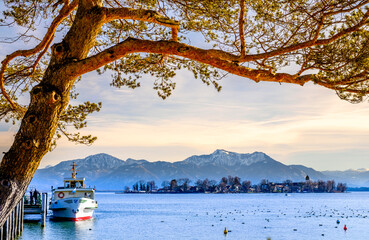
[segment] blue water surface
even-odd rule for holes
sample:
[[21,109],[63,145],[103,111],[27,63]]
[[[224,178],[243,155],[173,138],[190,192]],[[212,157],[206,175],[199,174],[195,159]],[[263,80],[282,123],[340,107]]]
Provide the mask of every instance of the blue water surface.
[[[347,239],[354,240],[369,239],[369,192],[355,192],[353,193],[298,193],[286,195],[282,194],[130,194],[96,193],[96,199],[100,207],[95,211],[94,219],[78,222],[55,222],[48,219],[45,227],[41,228],[39,223],[25,223],[21,240],[49,239],[54,240],[65,240],[138,239],[192,240],[203,239],[215,240],[252,239],[274,240],[303,239]],[[224,232],[225,227],[229,232],[225,236]],[[343,228],[345,224],[348,228],[346,232]]]

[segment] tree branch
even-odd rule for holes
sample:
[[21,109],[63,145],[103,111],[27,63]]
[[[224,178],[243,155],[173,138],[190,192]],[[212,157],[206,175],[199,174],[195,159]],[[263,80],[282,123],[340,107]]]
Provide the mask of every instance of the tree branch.
[[262,81],[281,82],[298,84],[302,85],[306,82],[312,80],[305,76],[301,76],[279,73],[274,74],[264,70],[257,70],[239,65],[237,61],[239,57],[219,50],[204,50],[181,43],[172,41],[155,41],[129,38],[124,41],[95,55],[80,61],[66,64],[62,67],[73,77],[76,77],[88,72],[95,70],[107,64],[123,57],[128,54],[141,52],[146,53],[150,53],[174,55],[190,59],[210,65],[236,75],[246,77],[255,81],[256,82]]
[[[11,98],[7,93],[5,89],[4,82],[4,76],[7,66],[11,60],[17,57],[21,56],[26,57],[34,54],[43,50],[44,48],[44,52],[46,52],[45,48],[49,46],[55,33],[56,29],[59,25],[64,19],[66,17],[76,8],[78,4],[78,0],[74,0],[70,5],[65,4],[60,11],[58,16],[53,20],[50,27],[42,40],[35,48],[27,50],[18,50],[9,55],[7,55],[5,59],[1,62],[2,65],[0,71],[0,84],[1,92],[6,99],[11,105],[14,111],[17,107],[17,104],[13,102]],[[36,65],[37,63],[39,61],[36,61]]]
[[[314,39],[304,42],[296,44],[283,48],[268,52],[258,54],[248,55],[244,57],[239,59],[240,62],[246,62],[253,61],[261,59],[268,58],[280,55],[302,49],[319,45],[325,45],[329,44],[342,37],[348,34],[356,31],[367,23],[369,16],[369,9],[364,15],[359,23],[351,27],[344,29],[331,37],[326,39]],[[317,33],[320,31],[321,25],[318,25],[316,32]]]
[[358,4],[346,9],[343,9],[347,6],[342,7],[342,9],[341,10],[333,11],[329,11],[325,14],[328,16],[336,15],[337,14],[350,12],[355,9],[357,9],[361,7],[362,7],[368,3],[369,3],[369,1],[367,0],[366,0],[359,3]]
[[123,19],[135,20],[151,22],[154,23],[171,28],[172,30],[172,39],[173,41],[177,41],[178,30],[180,26],[179,22],[171,19],[162,15],[155,11],[151,10],[126,8],[122,7],[123,8],[105,8],[106,14],[106,22],[109,22],[114,20]]
[[323,15],[318,23],[318,25],[316,31],[314,35],[313,42],[315,43],[318,39],[320,33],[323,27],[325,19],[325,15],[323,13]]
[[244,28],[245,20],[244,22],[245,12],[245,0],[240,0],[240,8],[239,25],[239,31],[241,46],[241,58],[243,58],[246,54],[246,52],[245,47],[246,49],[245,38]]
[[50,46],[54,37],[54,32],[50,37],[48,43],[47,41],[46,45],[43,50],[38,56],[32,67],[32,71],[29,73],[32,74],[34,73],[37,66],[39,62],[45,53],[46,53]]

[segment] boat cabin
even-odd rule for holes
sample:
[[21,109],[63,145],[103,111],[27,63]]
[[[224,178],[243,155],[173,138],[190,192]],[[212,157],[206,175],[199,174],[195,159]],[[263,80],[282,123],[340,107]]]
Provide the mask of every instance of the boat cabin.
[[64,188],[86,188],[85,183],[84,185],[85,178],[65,178],[64,181]]
[[70,189],[68,190],[58,189],[54,191],[54,193],[52,199],[55,200],[66,198],[87,198],[94,199],[95,195],[94,190],[92,189],[78,189],[74,190]]

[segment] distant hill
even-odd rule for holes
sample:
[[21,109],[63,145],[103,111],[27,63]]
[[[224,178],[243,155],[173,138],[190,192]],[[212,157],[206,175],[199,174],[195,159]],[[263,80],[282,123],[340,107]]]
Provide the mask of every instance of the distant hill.
[[[172,179],[188,178],[194,182],[198,179],[206,179],[219,181],[222,177],[230,175],[239,177],[243,180],[249,180],[254,184],[258,183],[263,179],[267,179],[270,181],[281,182],[288,179],[294,181],[303,181],[308,174],[311,180],[326,180],[332,178],[338,178],[344,182],[345,177],[338,177],[340,174],[336,172],[320,172],[313,169],[300,165],[285,165],[273,159],[264,153],[258,152],[243,154],[222,150],[217,150],[210,154],[197,156],[192,156],[182,161],[172,163],[163,161],[151,162],[144,160],[140,160],[128,159],[124,161],[104,153],[90,156],[83,159],[78,159],[60,162],[59,164],[41,169],[38,169],[31,183],[31,186],[36,186],[40,189],[47,190],[52,186],[61,186],[63,182],[63,177],[70,177],[70,166],[73,161],[77,164],[78,174],[79,177],[86,177],[86,185],[95,186],[101,190],[122,190],[126,186],[132,187],[133,184],[139,180],[149,181],[154,180],[159,188],[164,180],[169,181]],[[367,172],[367,180],[369,180],[369,172]]]
[[302,165],[289,165],[289,166],[299,170],[310,177],[310,179],[315,180],[327,180],[328,178],[328,176],[327,176],[321,172],[317,171],[312,168],[307,167]]
[[369,170],[367,169],[356,169],[358,170],[348,169],[350,170],[340,171],[323,171],[321,172],[329,178],[336,179],[336,183],[338,181],[350,183],[349,184],[350,187],[368,187],[369,185]]

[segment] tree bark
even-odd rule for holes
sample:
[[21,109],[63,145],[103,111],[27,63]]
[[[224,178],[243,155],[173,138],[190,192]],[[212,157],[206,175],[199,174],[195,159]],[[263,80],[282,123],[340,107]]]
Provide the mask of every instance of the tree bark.
[[70,91],[77,77],[69,72],[64,66],[71,62],[80,60],[86,58],[88,53],[93,45],[99,30],[104,22],[105,15],[102,6],[102,2],[98,0],[80,0],[74,23],[62,42],[52,46],[52,56],[48,67],[40,84],[34,87],[31,92],[31,100],[27,111],[21,123],[20,128],[9,151],[5,153],[0,165],[0,227],[4,224],[5,220],[11,211],[21,199],[25,193],[29,184],[43,157],[49,150],[54,135],[61,115],[68,104]]

